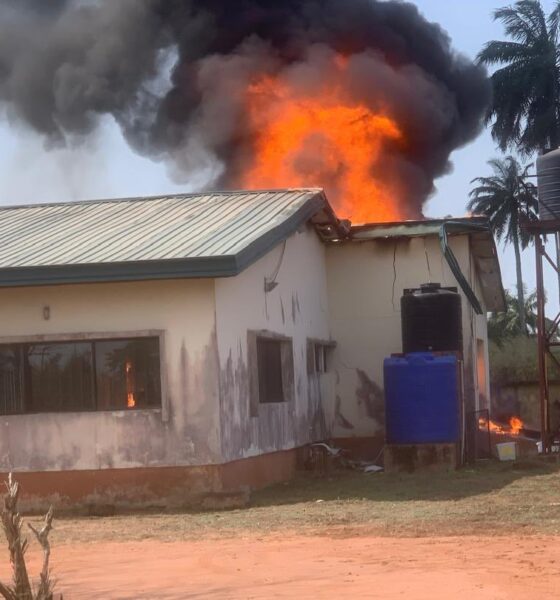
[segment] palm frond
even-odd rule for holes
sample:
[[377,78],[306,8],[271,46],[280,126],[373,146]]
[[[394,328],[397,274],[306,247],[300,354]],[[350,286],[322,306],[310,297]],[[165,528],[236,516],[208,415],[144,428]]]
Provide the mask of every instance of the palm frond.
[[560,49],[557,44],[560,31],[560,0],[556,0],[553,10],[547,17],[539,0],[519,0],[512,5],[497,9],[494,13],[494,19],[503,23],[508,40],[503,41],[495,40],[487,43],[479,54],[477,59],[483,64],[500,66],[491,76],[494,97],[486,115],[486,123],[491,125],[492,136],[501,150],[515,149],[523,156],[530,156],[533,152],[560,145]]
[[478,62],[488,65],[500,64],[517,61],[522,62],[529,60],[531,57],[531,52],[532,48],[518,42],[498,41],[490,41],[484,46],[482,51],[478,54],[477,58]]
[[513,39],[525,44],[531,44],[540,39],[543,34],[547,36],[546,21],[542,8],[538,0],[523,0],[516,2],[514,6],[510,6],[497,9],[494,13],[494,20],[503,22],[505,28],[506,34]]
[[560,1],[557,0],[555,7],[550,14],[547,21],[549,33],[550,40],[557,44],[560,22]]

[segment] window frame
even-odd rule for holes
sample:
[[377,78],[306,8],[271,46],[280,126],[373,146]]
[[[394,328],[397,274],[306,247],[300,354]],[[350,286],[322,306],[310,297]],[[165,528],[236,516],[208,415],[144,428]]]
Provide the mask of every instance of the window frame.
[[[332,355],[336,345],[336,341],[313,338],[307,338],[307,371],[308,375],[315,375],[319,376],[327,374],[331,371]],[[320,356],[318,356],[318,352],[320,352]]]
[[[288,405],[295,401],[295,370],[293,340],[291,337],[266,330],[248,331],[247,337],[248,345],[249,393],[250,411],[250,417],[259,417],[259,410],[265,410],[261,407],[279,407]],[[269,341],[274,341],[281,344],[282,381],[284,401],[279,402],[261,402],[260,397],[257,342],[259,339]]]
[[167,422],[170,415],[166,366],[166,357],[165,330],[134,330],[134,331],[90,332],[12,336],[0,336],[0,345],[39,344],[71,343],[103,341],[113,341],[148,338],[157,338],[159,342],[159,370],[161,405],[154,407],[111,409],[89,409],[69,411],[54,411],[26,412],[3,415],[0,418],[23,417],[30,415],[45,414],[61,415],[122,413],[126,414],[147,412],[152,413],[161,413],[162,421]]

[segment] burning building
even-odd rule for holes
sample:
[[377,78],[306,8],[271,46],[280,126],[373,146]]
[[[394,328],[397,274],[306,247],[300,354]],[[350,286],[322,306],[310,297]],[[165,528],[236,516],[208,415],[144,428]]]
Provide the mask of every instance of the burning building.
[[168,162],[171,174],[199,193],[183,196],[0,208],[0,323],[0,409],[5,427],[0,443],[1,468],[30,474],[23,488],[44,496],[55,489],[71,501],[89,501],[102,495],[126,502],[152,502],[157,495],[176,496],[267,484],[290,475],[300,446],[327,437],[383,442],[383,357],[401,350],[399,299],[404,289],[430,281],[461,288],[463,338],[460,347],[465,367],[465,411],[488,405],[488,369],[485,312],[502,308],[503,292],[493,238],[486,223],[473,218],[445,222],[424,219],[422,206],[434,188],[434,179],[450,171],[450,153],[475,138],[481,128],[491,91],[484,69],[455,52],[445,32],[408,3],[371,0],[246,0],[234,3],[223,0],[22,1],[0,0],[0,100],[9,116],[45,137],[46,145],[81,143],[103,117],[112,117],[135,152]]
[[480,315],[461,289],[465,401],[466,410],[488,407],[488,369],[485,313],[502,308],[503,294],[493,238],[484,220],[470,218],[456,221],[446,244],[456,258],[453,270],[441,251],[439,233],[446,222],[427,221],[352,227],[337,218],[321,189],[292,189],[273,192],[235,192],[0,208],[0,406],[3,428],[0,444],[1,469],[17,471],[31,497],[44,497],[55,493],[70,503],[106,502],[128,504],[182,502],[205,494],[260,486],[289,477],[296,465],[299,448],[314,441],[337,437],[346,446],[384,443],[383,358],[401,350],[400,298],[402,291],[430,278],[452,286],[463,276],[482,310]]

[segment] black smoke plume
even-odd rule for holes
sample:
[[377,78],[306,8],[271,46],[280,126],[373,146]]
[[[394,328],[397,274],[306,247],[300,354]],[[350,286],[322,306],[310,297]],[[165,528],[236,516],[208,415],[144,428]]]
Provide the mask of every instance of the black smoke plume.
[[[170,161],[176,175],[207,188],[234,186],[251,154],[254,134],[248,125],[243,92],[257,73],[266,73],[320,85],[330,55],[337,52],[350,59],[346,84],[350,93],[370,107],[386,107],[404,131],[407,142],[404,147],[387,148],[379,170],[385,176],[397,177],[407,189],[404,213],[416,217],[433,188],[434,179],[448,171],[450,153],[478,135],[491,91],[484,70],[453,51],[447,34],[437,25],[426,21],[414,5],[405,2],[361,0],[0,0],[0,100],[9,116],[21,120],[54,144],[63,144],[92,132],[102,115],[113,115],[133,149],[151,157]],[[171,64],[170,82],[161,73]]]

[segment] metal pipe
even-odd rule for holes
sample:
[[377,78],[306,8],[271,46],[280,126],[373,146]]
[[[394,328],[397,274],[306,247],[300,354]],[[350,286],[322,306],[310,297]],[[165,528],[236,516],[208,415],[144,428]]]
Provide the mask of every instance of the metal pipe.
[[558,285],[559,301],[560,299],[560,271],[558,267],[560,266],[560,232],[557,232],[555,236],[556,256],[556,270],[558,281]]
[[545,293],[543,271],[543,261],[544,249],[542,236],[538,233],[535,237],[536,269],[537,295],[537,327],[538,349],[539,388],[540,398],[541,436],[542,449],[543,453],[548,453],[549,449],[548,420],[548,384],[546,355],[547,351],[546,335],[547,335],[545,320]]

